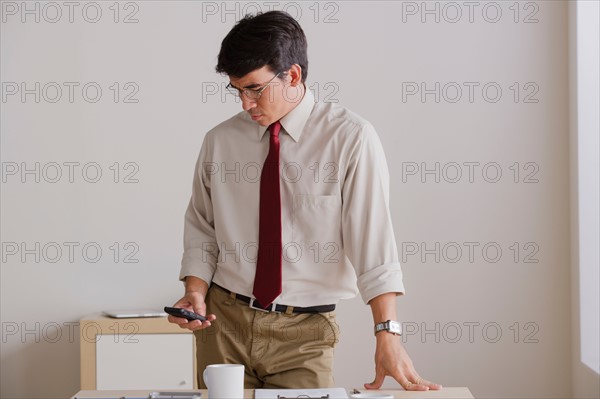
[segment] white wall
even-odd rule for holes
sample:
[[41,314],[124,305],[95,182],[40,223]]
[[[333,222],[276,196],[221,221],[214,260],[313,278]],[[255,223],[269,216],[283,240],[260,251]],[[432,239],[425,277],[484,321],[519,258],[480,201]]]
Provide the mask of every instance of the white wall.
[[[297,16],[309,39],[309,83],[320,101],[338,101],[373,122],[384,144],[391,175],[391,204],[399,250],[403,258],[407,296],[398,300],[406,346],[421,375],[448,386],[469,386],[476,397],[568,397],[571,392],[569,181],[569,156],[567,6],[564,1],[510,2],[380,2],[350,1],[274,3]],[[241,108],[229,96],[222,100],[225,79],[213,73],[221,40],[244,10],[267,9],[274,2],[151,2],[120,3],[118,23],[111,2],[98,3],[103,15],[96,24],[85,20],[95,18],[94,4],[78,3],[70,23],[67,7],[58,2],[63,18],[54,24],[56,10],[38,1],[41,17],[21,13],[22,2],[2,2],[2,74],[1,151],[3,172],[1,297],[2,339],[1,397],[66,397],[79,389],[78,337],[69,337],[69,325],[87,314],[112,307],[160,307],[174,302],[183,292],[178,281],[183,215],[189,197],[193,166],[205,131]],[[336,356],[336,378],[339,386],[358,387],[374,378],[372,325],[369,309],[357,299],[342,303],[338,313],[343,335]],[[85,100],[81,88],[92,81],[102,88],[102,96],[96,104]],[[40,81],[41,101],[36,103],[33,95],[8,94],[23,82],[30,88]],[[23,167],[32,168],[40,164],[40,182],[34,174],[22,174]],[[50,81],[63,88],[63,97],[54,104],[55,90]],[[440,177],[421,173],[439,163]],[[77,82],[71,103],[66,82]],[[99,182],[89,183],[97,169],[103,173]],[[52,184],[58,163],[63,178]],[[122,23],[131,12],[138,23]],[[420,97],[422,85],[435,92]],[[423,13],[423,7],[438,11],[438,15]],[[20,244],[34,250],[24,256]],[[103,253],[92,263],[97,246]],[[76,172],[70,182],[68,165]],[[68,245],[75,249],[71,261]]]

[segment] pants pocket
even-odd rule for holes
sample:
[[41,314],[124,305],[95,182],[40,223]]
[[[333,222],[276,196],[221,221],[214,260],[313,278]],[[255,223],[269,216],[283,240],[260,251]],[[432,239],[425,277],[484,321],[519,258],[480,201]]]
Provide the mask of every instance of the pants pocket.
[[326,313],[318,313],[317,315],[322,319],[322,323],[320,323],[321,329],[319,336],[322,337],[323,341],[329,343],[333,349],[339,341],[340,331],[339,327],[336,320],[335,312],[328,312]]

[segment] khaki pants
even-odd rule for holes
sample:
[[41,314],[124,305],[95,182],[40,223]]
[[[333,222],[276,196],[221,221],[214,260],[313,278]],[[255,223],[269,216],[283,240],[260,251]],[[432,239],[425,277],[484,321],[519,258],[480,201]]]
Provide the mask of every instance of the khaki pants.
[[211,327],[195,332],[197,347],[198,382],[199,388],[206,388],[202,376],[206,365],[224,363],[241,364],[245,365],[245,388],[317,388],[334,386],[332,371],[334,348],[339,338],[339,330],[335,320],[335,312],[312,314],[300,314],[268,313],[255,310],[214,285],[209,288],[206,299],[207,313],[214,313],[217,317]]

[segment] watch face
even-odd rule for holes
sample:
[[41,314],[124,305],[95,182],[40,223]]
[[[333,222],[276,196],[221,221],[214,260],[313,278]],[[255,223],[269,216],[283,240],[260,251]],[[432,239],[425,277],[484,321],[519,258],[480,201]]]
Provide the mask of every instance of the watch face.
[[396,334],[400,335],[402,332],[400,323],[394,321],[390,321],[388,324],[389,331]]

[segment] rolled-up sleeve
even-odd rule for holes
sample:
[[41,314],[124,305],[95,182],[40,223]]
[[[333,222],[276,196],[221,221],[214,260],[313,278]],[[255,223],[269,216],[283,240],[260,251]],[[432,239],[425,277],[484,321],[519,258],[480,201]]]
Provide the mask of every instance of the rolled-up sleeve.
[[210,135],[206,135],[195,167],[193,180],[192,193],[184,218],[184,248],[179,279],[184,280],[186,276],[194,276],[200,278],[210,284],[214,275],[219,251],[215,234],[213,206],[211,197],[210,176],[203,166],[211,163]]
[[353,145],[347,166],[342,191],[342,228],[344,251],[357,273],[357,284],[363,301],[367,303],[376,296],[391,292],[404,295],[403,277],[397,250],[389,206],[389,174],[385,156],[380,140],[372,125],[364,124]]

